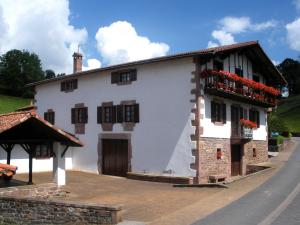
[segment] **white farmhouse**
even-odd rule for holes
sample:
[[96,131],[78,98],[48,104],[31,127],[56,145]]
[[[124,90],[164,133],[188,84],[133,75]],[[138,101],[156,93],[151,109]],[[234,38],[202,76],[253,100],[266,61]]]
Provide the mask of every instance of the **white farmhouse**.
[[[69,149],[66,164],[68,169],[118,176],[129,176],[145,179],[160,175],[177,182],[176,178],[186,177],[196,183],[204,183],[214,178],[229,178],[233,176],[246,174],[250,164],[264,162],[268,159],[267,144],[268,137],[267,128],[267,109],[275,106],[279,91],[273,87],[285,84],[285,80],[262,49],[258,42],[252,41],[202,50],[133,62],[86,71],[82,71],[82,55],[74,52],[74,73],[72,74],[34,83],[36,92],[35,99],[38,114],[44,115],[45,119],[63,129],[74,134],[85,144],[81,151]],[[53,170],[49,152],[45,151],[34,162],[35,171]],[[13,153],[12,164],[18,165],[22,159]]]

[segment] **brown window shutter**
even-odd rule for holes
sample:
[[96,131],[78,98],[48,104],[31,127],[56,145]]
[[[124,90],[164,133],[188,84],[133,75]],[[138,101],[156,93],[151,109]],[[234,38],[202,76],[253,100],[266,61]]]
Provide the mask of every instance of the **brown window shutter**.
[[116,106],[117,116],[117,123],[122,123],[123,121],[123,110],[124,106],[122,105],[118,105]]
[[47,112],[45,112],[44,115],[44,120],[48,121],[47,114]]
[[65,82],[61,82],[61,91],[65,91],[66,89],[66,83]]
[[100,107],[97,107],[97,123],[100,124],[102,123],[102,107],[98,106]]
[[222,120],[225,125],[226,122],[226,118],[227,120],[226,116],[227,118],[226,113],[226,104],[222,104]]
[[240,119],[244,118],[244,111],[242,107],[239,108],[240,115]]
[[116,123],[117,121],[117,106],[112,106],[112,123]]
[[88,123],[88,107],[84,107],[83,110],[83,111],[84,117],[83,115],[84,118],[83,123]]
[[72,108],[71,111],[71,123],[74,124],[75,124],[76,120],[75,122],[75,108]]
[[244,117],[242,118],[247,119],[248,119],[248,114],[247,109],[244,109]]
[[112,84],[117,83],[120,81],[120,76],[118,72],[112,72],[111,75],[111,82]]
[[139,123],[139,104],[135,104],[134,107],[134,121],[135,123]]
[[51,122],[54,126],[55,122],[55,112],[50,113],[52,114],[52,120]]
[[250,108],[249,113],[249,119],[250,121],[254,121],[253,114],[253,112]]
[[216,120],[216,103],[213,101],[211,101],[211,122],[215,122]]
[[256,120],[258,129],[260,126],[260,115],[259,111],[256,111],[256,117],[257,119]]
[[73,89],[77,89],[78,85],[78,81],[79,80],[75,79],[73,81]]
[[136,81],[137,79],[137,70],[135,69],[133,70],[131,70],[130,75],[130,80],[132,81]]

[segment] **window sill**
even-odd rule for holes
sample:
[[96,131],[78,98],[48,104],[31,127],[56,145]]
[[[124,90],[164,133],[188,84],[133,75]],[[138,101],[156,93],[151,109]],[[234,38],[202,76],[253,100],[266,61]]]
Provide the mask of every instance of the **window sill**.
[[133,82],[132,81],[129,81],[125,82],[118,82],[117,85],[129,85]]
[[213,122],[214,125],[219,126],[224,126],[224,123],[222,122]]
[[102,123],[101,126],[103,131],[112,131],[113,129],[113,123]]
[[123,125],[122,123],[124,131],[133,131],[134,129],[135,123],[133,122],[123,122]]

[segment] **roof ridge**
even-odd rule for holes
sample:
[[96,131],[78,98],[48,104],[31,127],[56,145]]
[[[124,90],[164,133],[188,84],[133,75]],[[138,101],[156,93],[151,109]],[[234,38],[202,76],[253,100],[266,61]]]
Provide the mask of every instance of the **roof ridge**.
[[6,116],[18,114],[30,114],[34,113],[33,110],[30,110],[26,111],[17,111],[13,112],[5,113],[0,114],[0,118],[2,116]]

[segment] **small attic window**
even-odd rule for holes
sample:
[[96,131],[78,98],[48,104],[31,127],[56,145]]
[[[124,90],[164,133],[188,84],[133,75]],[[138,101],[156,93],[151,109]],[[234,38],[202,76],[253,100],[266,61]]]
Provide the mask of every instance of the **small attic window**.
[[71,80],[62,81],[61,84],[61,91],[64,92],[69,92],[73,91],[73,90],[78,88],[78,83],[77,79],[73,79]]
[[131,84],[132,81],[136,81],[137,79],[137,70],[135,69],[131,69],[129,70],[125,70],[112,72],[111,75],[111,83],[114,84],[122,85],[125,84]]

